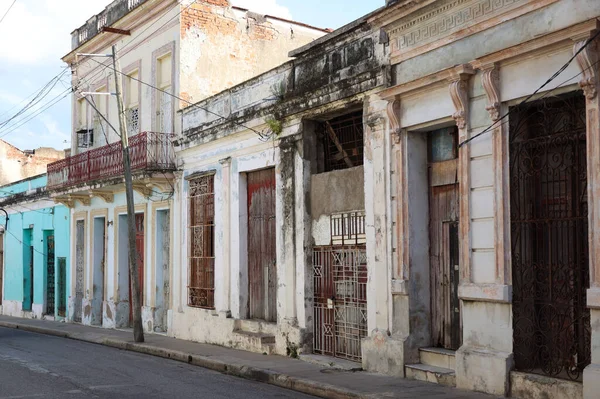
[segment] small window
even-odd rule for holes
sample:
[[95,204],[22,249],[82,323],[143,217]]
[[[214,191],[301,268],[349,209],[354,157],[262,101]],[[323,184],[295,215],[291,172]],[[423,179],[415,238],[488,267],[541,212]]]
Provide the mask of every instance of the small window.
[[363,165],[364,161],[364,134],[362,110],[329,120],[320,124],[319,133],[320,143],[322,150],[322,167],[320,172],[327,172],[335,170],[340,170]]
[[457,140],[458,134],[456,126],[444,128],[430,132],[429,137],[429,158],[430,162],[441,162],[451,160],[457,158],[458,154],[457,149]]
[[194,307],[214,309],[214,180],[214,175],[205,175],[189,181],[188,207],[189,211],[189,270],[188,305]]
[[78,148],[89,148],[93,146],[94,139],[93,130],[94,129],[81,129],[76,132],[77,136],[77,144]]

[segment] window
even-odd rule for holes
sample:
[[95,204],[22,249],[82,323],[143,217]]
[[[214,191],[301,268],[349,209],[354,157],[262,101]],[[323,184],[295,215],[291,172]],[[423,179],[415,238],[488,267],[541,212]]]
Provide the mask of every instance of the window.
[[[108,143],[108,127],[106,122],[98,112],[94,111],[93,114],[93,129],[97,135],[97,142],[100,146]],[[107,117],[107,101],[105,95],[99,95],[91,97],[91,99],[99,112],[105,117]],[[98,93],[103,93],[107,92],[106,86],[95,91]]]
[[93,129],[90,129],[88,125],[88,114],[89,108],[87,102],[84,98],[80,98],[82,99],[77,100],[77,107],[76,111],[77,117],[77,121],[76,140],[78,148],[90,148],[93,144]]
[[320,124],[319,130],[319,134],[322,159],[319,160],[320,168],[319,172],[327,172],[335,170],[345,169],[357,166],[363,165],[364,145],[364,137],[362,109],[327,121]]
[[190,240],[189,255],[189,267],[188,306],[214,309],[214,174],[197,177],[189,182],[188,206],[189,210],[189,236]]
[[430,162],[442,162],[458,158],[458,131],[456,126],[451,126],[453,127],[444,128],[433,131],[429,134],[429,143],[430,151],[429,156]]
[[172,133],[174,129],[173,126],[173,97],[169,94],[172,94],[172,58],[170,53],[157,60],[157,78],[158,88],[162,91],[157,91],[158,100],[156,102],[156,131],[166,133]]
[[127,75],[126,80],[126,110],[127,128],[129,136],[136,135],[140,129],[139,122],[139,80],[139,71],[137,70]]

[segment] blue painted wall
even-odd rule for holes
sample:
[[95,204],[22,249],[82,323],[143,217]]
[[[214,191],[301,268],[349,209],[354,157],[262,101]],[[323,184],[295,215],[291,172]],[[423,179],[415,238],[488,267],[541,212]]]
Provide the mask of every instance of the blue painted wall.
[[[7,230],[3,235],[4,243],[4,300],[23,301],[23,309],[27,311],[29,303],[29,293],[31,281],[29,277],[29,256],[31,252],[29,245],[33,245],[33,304],[44,305],[47,293],[47,243],[49,235],[54,235],[55,244],[54,253],[55,283],[55,315],[58,315],[59,272],[58,267],[58,259],[62,257],[66,258],[66,278],[63,302],[67,305],[70,283],[70,210],[62,205],[53,206],[37,209],[40,201],[48,203],[48,198],[43,198],[36,201],[13,204],[3,207],[10,213]],[[39,178],[0,187],[2,193],[10,192],[17,193],[44,186],[46,182],[46,175]],[[4,224],[5,220],[4,214],[0,214],[0,223]],[[46,305],[42,311],[46,314]],[[16,209],[24,209],[17,213]]]

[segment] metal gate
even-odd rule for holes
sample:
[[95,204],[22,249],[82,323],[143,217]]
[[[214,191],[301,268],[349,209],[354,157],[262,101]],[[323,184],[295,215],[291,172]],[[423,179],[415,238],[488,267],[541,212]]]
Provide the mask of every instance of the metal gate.
[[74,322],[81,322],[82,318],[82,305],[84,285],[84,257],[85,253],[84,242],[84,220],[78,220],[76,223],[76,256],[75,263],[76,261],[75,292],[75,298],[73,318]]
[[367,278],[367,267],[366,246],[362,245],[331,246],[315,247],[313,251],[314,305],[314,352],[356,361],[361,361],[361,339],[368,335],[367,324],[367,298],[366,294]]
[[47,249],[46,253],[47,259],[47,281],[46,314],[49,315],[54,315],[55,311],[55,267],[54,236],[50,234],[47,238]]
[[510,180],[512,256],[514,352],[516,369],[580,381],[585,366],[590,363],[590,313],[586,306],[586,290],[589,286],[588,243],[585,98],[579,94],[537,101],[512,109],[510,125]]
[[275,170],[272,168],[255,172],[248,173],[247,178],[248,212],[248,264],[249,318],[261,319],[272,322],[277,321],[276,297],[277,293],[276,244],[276,229],[275,206],[276,201],[275,188]]
[[58,296],[57,306],[58,316],[65,317],[66,313],[66,257],[58,257],[58,277],[57,284],[58,288],[57,292]]

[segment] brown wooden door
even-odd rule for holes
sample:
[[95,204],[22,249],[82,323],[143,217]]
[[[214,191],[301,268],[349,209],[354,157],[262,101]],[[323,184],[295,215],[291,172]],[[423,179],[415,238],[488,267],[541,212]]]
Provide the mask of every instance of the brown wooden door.
[[458,278],[459,274],[458,255],[458,226],[459,206],[458,201],[459,193],[457,184],[431,187],[430,210],[430,262],[432,337],[434,346],[457,350],[460,345],[460,305],[458,299]]
[[[144,282],[144,214],[136,214],[135,217],[136,243],[136,255],[138,270],[138,283],[140,295],[140,304],[144,305],[143,304]],[[132,296],[131,281],[129,287],[129,293],[130,313],[129,317],[131,323],[133,319],[133,307]]]
[[460,302],[458,296],[459,272],[459,257],[458,253],[459,245],[459,183],[457,179],[457,133],[456,126],[437,130],[429,133],[429,171],[430,239],[430,272],[431,294],[431,320],[432,342],[433,346],[451,349],[459,349],[461,342],[461,333]]
[[248,173],[247,177],[248,197],[248,276],[249,288],[248,313],[250,319],[261,319],[272,322],[277,320],[276,304],[277,284],[276,259],[276,229],[275,206],[276,201],[275,188],[275,170],[271,169]]

